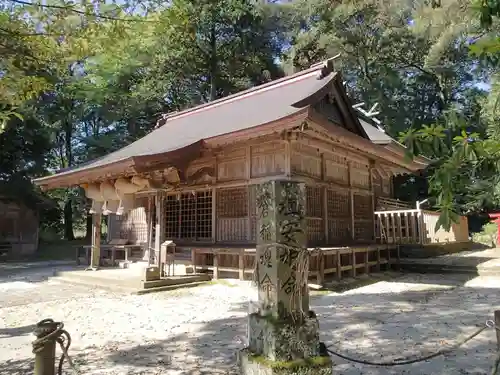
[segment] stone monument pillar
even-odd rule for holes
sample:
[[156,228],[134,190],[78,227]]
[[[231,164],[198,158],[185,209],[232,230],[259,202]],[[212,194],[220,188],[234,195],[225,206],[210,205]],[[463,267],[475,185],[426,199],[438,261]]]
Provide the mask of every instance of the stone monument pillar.
[[258,211],[256,269],[253,277],[258,287],[258,311],[249,315],[249,345],[238,354],[241,375],[332,375],[332,363],[324,346],[319,340],[318,321],[314,313],[309,310],[308,288],[307,283],[309,260],[306,245],[305,194],[305,184],[289,181],[273,181],[259,186],[256,194]]

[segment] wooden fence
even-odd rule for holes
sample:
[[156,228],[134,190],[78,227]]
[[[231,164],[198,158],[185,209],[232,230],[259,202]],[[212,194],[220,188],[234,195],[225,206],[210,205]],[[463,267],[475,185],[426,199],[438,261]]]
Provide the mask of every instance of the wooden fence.
[[[316,280],[318,284],[322,284],[326,278],[332,275],[338,280],[347,277],[355,277],[359,275],[388,270],[399,263],[399,247],[395,245],[371,245],[362,247],[322,248],[310,248],[310,259],[309,276]],[[191,261],[195,272],[203,272],[212,271],[214,280],[222,276],[237,277],[241,280],[247,280],[251,278],[254,268],[256,249],[222,248],[192,248],[183,250],[191,251]]]
[[435,228],[440,214],[437,212],[419,209],[405,209],[401,210],[379,211],[375,212],[376,237],[378,242],[388,244],[420,244],[439,243],[462,242],[468,241],[468,224],[467,217],[461,216],[458,224],[453,223],[449,231],[442,228],[436,231]]

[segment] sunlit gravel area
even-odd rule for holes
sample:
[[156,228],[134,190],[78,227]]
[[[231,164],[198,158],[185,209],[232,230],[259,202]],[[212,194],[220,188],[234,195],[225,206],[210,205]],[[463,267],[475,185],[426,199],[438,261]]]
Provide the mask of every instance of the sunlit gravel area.
[[[44,317],[64,322],[73,340],[69,353],[82,374],[168,374],[174,375],[217,374],[237,374],[236,353],[246,342],[246,319],[249,298],[256,293],[249,283],[236,281],[215,283],[195,288],[137,296],[60,283],[51,278],[54,266],[34,270],[26,269],[0,275],[0,374],[33,374],[33,356],[31,346],[33,325]],[[500,279],[492,277],[479,277],[472,279],[456,275],[416,275],[405,275],[344,292],[316,295],[311,300],[312,309],[319,315],[322,340],[333,348],[352,357],[374,361],[396,360],[433,352],[453,344],[492,318],[494,309],[500,309]],[[335,357],[335,374],[488,374],[496,353],[496,338],[493,330],[487,330],[452,354],[415,364],[390,368],[353,364]]]

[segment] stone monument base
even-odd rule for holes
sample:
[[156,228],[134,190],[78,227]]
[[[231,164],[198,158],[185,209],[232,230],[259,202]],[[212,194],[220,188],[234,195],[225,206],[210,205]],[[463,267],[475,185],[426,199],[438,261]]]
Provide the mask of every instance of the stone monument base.
[[272,361],[263,356],[259,356],[254,354],[247,348],[240,350],[238,354],[238,362],[241,375],[332,375],[333,371],[332,367],[333,363],[325,348],[324,344],[320,344],[320,355],[315,357],[308,358],[289,361]]

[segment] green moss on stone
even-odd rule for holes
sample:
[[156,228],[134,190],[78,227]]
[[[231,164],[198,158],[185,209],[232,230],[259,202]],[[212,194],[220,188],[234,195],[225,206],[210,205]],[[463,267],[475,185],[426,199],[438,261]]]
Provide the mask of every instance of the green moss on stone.
[[[255,316],[267,321],[274,326],[278,327],[287,326],[302,326],[304,322],[303,320],[295,320],[290,316],[285,318],[277,317],[270,312],[262,315],[259,313],[255,313],[249,314]],[[313,311],[309,311],[307,315],[307,319],[316,319],[316,315]]]
[[332,362],[330,357],[326,356],[320,356],[303,359],[300,359],[288,361],[273,361],[263,356],[255,355],[250,355],[249,358],[254,361],[258,363],[276,370],[283,369],[291,370],[300,368],[304,367],[311,368],[316,368],[323,367],[332,366]]

